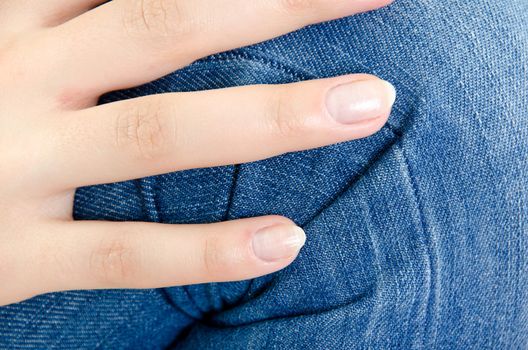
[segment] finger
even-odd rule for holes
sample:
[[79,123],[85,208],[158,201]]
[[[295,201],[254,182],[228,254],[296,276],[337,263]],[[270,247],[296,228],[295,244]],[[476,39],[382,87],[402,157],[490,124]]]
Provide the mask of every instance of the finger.
[[294,260],[305,241],[304,231],[284,217],[269,216],[258,218],[203,225],[174,225],[143,223],[87,222],[58,223],[46,228],[54,233],[45,237],[46,242],[41,245],[42,265],[38,273],[42,276],[45,292],[78,289],[145,288],[155,288],[202,283],[234,281],[257,277],[274,272],[287,266]]
[[[50,129],[44,134],[53,135],[55,144],[48,150],[50,156],[44,157],[48,165],[39,165],[40,175],[45,177],[47,183],[74,188],[86,185],[120,181],[179,170],[249,162],[288,152],[302,150],[364,137],[377,131],[385,124],[395,97],[394,89],[389,83],[368,75],[353,75],[284,85],[260,85],[191,93],[176,93],[152,96],[93,107],[47,124]],[[38,142],[40,148],[46,141]]]
[[58,87],[66,87],[66,91],[79,91],[79,85],[96,87],[99,93],[141,84],[171,72],[201,57],[214,53],[262,41],[314,23],[345,16],[387,5],[392,0],[313,0],[309,1],[287,0],[260,0],[256,1],[238,0],[182,0],[178,1],[160,0],[144,0],[140,1],[114,0],[63,25],[53,32],[54,41],[70,55],[65,62],[60,62],[61,79],[56,81]]
[[8,0],[0,2],[0,22],[3,28],[12,30],[17,29],[27,29],[60,24],[106,1],[106,0],[28,0],[22,1],[18,0]]

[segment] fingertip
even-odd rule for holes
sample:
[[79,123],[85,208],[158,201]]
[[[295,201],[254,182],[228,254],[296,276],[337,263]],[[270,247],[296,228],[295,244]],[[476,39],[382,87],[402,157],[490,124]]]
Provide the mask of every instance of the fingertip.
[[383,86],[384,84],[385,89],[387,105],[390,108],[392,108],[395,102],[397,97],[397,93],[396,89],[393,84],[387,81],[383,80],[382,81]]
[[389,114],[396,97],[396,92],[393,86],[388,82],[378,79],[354,79],[343,83],[339,78],[336,85],[327,91],[325,101],[326,109],[331,118],[339,124],[347,126],[356,125],[385,116]]
[[303,229],[295,225],[289,224],[281,224],[262,228],[255,233],[252,238],[252,246],[253,252],[257,258],[266,263],[273,262],[277,262],[294,259],[300,250],[304,245],[306,241],[306,235]]
[[208,232],[206,240],[210,243],[204,245],[205,263],[204,276],[201,280],[221,282],[250,279],[276,272],[290,265],[296,258],[299,252],[306,242],[306,236],[303,229],[299,227],[291,220],[281,216],[270,215],[259,217],[241,219],[209,226],[212,230]]

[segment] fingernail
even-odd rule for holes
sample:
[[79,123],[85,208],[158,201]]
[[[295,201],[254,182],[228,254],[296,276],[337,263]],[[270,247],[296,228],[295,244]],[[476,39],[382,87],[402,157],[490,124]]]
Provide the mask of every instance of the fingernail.
[[396,91],[392,84],[383,80],[373,79],[357,81],[337,86],[331,89],[328,93],[326,101],[327,108],[331,116],[338,122],[344,124],[351,124],[379,117],[390,110],[396,99]]
[[291,257],[295,255],[301,248],[305,244],[306,236],[303,229],[294,225],[281,224],[279,225],[269,226],[257,231],[254,235],[252,244],[255,255],[261,259],[270,262]]

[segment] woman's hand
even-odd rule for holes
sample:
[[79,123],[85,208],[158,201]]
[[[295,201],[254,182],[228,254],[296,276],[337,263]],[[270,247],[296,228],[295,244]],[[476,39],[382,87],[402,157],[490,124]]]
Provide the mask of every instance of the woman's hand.
[[192,93],[171,93],[94,106],[102,93],[148,82],[186,65],[203,56],[264,40],[310,24],[349,15],[389,4],[388,0],[115,0],[95,8],[103,0],[3,0],[0,5],[0,195],[0,304],[13,303],[42,293],[75,289],[124,288],[150,288],[218,281],[246,279],[277,271],[292,262],[305,240],[304,232],[287,218],[272,216],[205,225],[170,225],[145,223],[83,222],[71,220],[75,187],[114,182],[185,169],[248,162],[292,151],[307,149],[368,136],[381,128],[388,117],[395,95],[391,85],[370,75],[355,75],[279,86],[261,85]]

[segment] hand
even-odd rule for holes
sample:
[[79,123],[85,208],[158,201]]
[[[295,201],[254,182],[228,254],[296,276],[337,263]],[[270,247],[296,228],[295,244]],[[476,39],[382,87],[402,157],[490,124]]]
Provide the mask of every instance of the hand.
[[191,93],[169,93],[95,106],[102,93],[148,82],[182,67],[203,56],[264,40],[310,24],[356,13],[389,4],[389,0],[117,0],[103,4],[103,0],[3,0],[0,5],[0,205],[0,306],[44,293],[76,289],[151,288],[218,281],[228,281],[252,278],[284,268],[295,259],[305,240],[304,232],[287,218],[271,216],[204,225],[167,225],[163,224],[72,221],[72,210],[75,187],[114,182],[185,169],[241,163],[368,136],[380,129],[387,120],[395,95],[391,85],[373,76],[355,75],[277,86],[261,85]]

